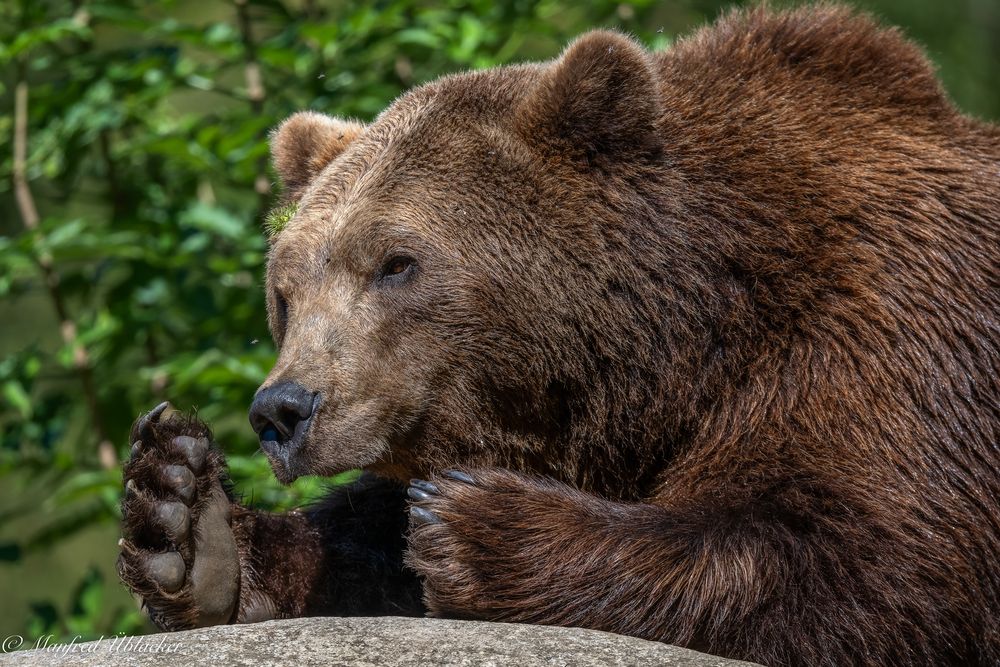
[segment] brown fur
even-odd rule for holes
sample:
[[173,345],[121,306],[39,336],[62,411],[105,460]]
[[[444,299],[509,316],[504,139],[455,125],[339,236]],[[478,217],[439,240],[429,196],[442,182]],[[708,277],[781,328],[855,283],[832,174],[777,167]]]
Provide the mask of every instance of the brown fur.
[[[1000,474],[1000,131],[955,111],[922,53],[899,35],[845,9],[823,6],[786,12],[736,11],[663,53],[649,54],[625,36],[600,31],[578,39],[557,62],[454,75],[409,92],[346,145],[318,137],[293,118],[275,138],[276,167],[294,187],[299,212],[274,242],[268,268],[269,314],[281,355],[266,384],[295,380],[324,397],[298,457],[288,465],[272,460],[280,479],[362,466],[395,479],[431,475],[438,493],[417,499],[408,562],[422,577],[432,614],[599,628],[772,664],[995,664],[1000,661]],[[401,254],[416,261],[402,281],[387,280],[380,267]],[[474,483],[438,474],[461,465]],[[294,162],[296,151],[310,157],[307,177]]]
[[360,124],[331,117],[313,112],[302,112],[286,120],[272,134],[272,157],[275,167],[282,175],[285,199],[294,200],[315,177],[360,134],[363,128]]

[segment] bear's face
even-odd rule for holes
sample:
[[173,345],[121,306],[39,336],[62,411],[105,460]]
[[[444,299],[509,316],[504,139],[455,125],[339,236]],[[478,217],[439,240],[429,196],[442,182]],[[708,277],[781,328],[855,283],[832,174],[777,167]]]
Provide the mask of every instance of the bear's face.
[[292,451],[279,442],[264,447],[280,480],[368,466],[405,479],[444,459],[486,463],[531,458],[536,444],[570,426],[564,378],[583,371],[587,308],[599,295],[606,268],[593,263],[589,255],[603,240],[589,212],[599,194],[591,172],[595,165],[627,164],[648,145],[656,103],[647,55],[625,37],[599,32],[579,40],[559,61],[547,66],[523,66],[449,78],[410,92],[367,127],[311,113],[296,114],[281,126],[271,141],[275,164],[296,212],[273,240],[267,271],[269,321],[280,355],[263,388],[293,381],[316,396],[308,428]]

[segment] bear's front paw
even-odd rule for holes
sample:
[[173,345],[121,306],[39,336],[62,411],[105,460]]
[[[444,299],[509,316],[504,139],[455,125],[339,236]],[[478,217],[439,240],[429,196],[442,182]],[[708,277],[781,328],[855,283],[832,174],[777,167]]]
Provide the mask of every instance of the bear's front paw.
[[430,481],[412,480],[408,492],[411,499],[409,545],[406,561],[423,579],[425,602],[431,615],[492,620],[526,619],[530,617],[531,596],[539,587],[530,581],[541,565],[553,557],[550,540],[558,535],[558,494],[555,483],[527,477],[506,470],[489,469],[470,471],[448,470]]
[[182,416],[162,417],[169,404],[163,403],[137,421],[132,430],[130,459],[124,467],[125,493],[122,505],[124,532],[118,564],[119,573],[124,583],[142,599],[154,623],[161,628],[170,630],[226,623],[233,620],[239,596],[240,564],[238,545],[231,526],[233,505],[223,485],[225,474],[223,456],[210,445],[210,432],[200,421]]

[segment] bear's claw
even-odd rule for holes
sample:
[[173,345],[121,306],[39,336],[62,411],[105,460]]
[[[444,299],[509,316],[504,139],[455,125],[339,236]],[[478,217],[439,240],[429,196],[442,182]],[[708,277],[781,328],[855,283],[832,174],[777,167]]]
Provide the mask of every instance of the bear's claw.
[[410,488],[414,490],[418,490],[428,494],[433,494],[435,495],[440,493],[436,485],[428,481],[417,479],[412,479],[410,482]]
[[408,497],[413,501],[410,506],[410,517],[412,526],[417,526],[442,523],[441,519],[425,505],[419,504],[431,502],[440,495],[440,490],[436,485],[428,481],[413,478],[407,491]]
[[445,470],[443,475],[457,481],[469,484],[475,484],[476,480],[469,474],[459,470]]
[[436,515],[430,511],[418,506],[413,506],[410,511],[411,521],[414,525],[433,524],[441,523],[441,519]]
[[[408,497],[413,501],[410,506],[411,525],[414,527],[431,524],[441,524],[443,519],[430,508],[435,502],[442,499],[443,495],[438,485],[429,481],[418,479],[412,479],[407,490]],[[464,484],[476,485],[476,481],[470,474],[460,470],[445,470],[441,474],[445,482],[451,480]]]
[[141,448],[142,444],[141,437],[146,436],[147,438],[151,435],[150,426],[159,422],[160,418],[167,409],[171,407],[170,402],[164,401],[140,418],[134,426],[132,433],[133,434],[132,441],[133,441],[132,450],[133,455]]
[[425,491],[415,487],[411,486],[407,492],[408,497],[415,501],[419,502],[428,500],[431,498],[431,494]]

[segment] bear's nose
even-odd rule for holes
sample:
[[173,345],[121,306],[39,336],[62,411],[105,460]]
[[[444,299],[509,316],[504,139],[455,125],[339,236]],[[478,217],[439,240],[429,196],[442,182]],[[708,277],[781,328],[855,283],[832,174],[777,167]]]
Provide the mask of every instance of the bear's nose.
[[296,435],[300,435],[298,426],[309,419],[314,411],[317,395],[296,382],[285,381],[260,389],[256,395],[249,411],[249,418],[252,426],[262,442],[276,442],[282,444],[292,440]]

